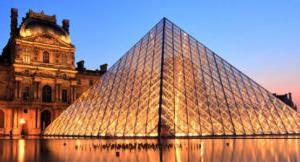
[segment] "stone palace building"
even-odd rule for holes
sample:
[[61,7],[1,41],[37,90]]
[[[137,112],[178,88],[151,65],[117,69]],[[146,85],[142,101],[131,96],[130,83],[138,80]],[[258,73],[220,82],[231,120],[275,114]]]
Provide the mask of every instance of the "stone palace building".
[[57,24],[55,15],[51,16],[47,15],[42,12],[38,13],[29,10],[18,27],[18,10],[14,8],[11,11],[10,37],[7,44],[4,48],[0,60],[0,134],[20,135],[21,134],[38,135],[64,110],[97,80],[99,79],[102,74],[106,72],[107,64],[100,65],[100,70],[89,70],[84,68],[84,61],[78,62],[76,68],[74,64],[74,59],[75,47],[71,42],[69,30],[69,20],[64,19],[61,25]]

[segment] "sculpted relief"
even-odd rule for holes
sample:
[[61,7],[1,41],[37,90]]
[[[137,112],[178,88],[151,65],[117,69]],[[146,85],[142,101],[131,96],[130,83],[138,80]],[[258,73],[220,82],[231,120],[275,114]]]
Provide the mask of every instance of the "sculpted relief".
[[54,45],[61,46],[66,46],[66,45],[60,42],[56,39],[47,35],[42,35],[44,36],[39,36],[35,38],[34,37],[34,42],[38,42],[41,43]]
[[22,38],[28,41],[40,43],[53,45],[58,46],[67,47],[71,47],[71,45],[67,44],[60,40],[59,39],[61,38],[57,38],[52,36],[48,34],[42,34],[44,35],[40,35],[32,37]]

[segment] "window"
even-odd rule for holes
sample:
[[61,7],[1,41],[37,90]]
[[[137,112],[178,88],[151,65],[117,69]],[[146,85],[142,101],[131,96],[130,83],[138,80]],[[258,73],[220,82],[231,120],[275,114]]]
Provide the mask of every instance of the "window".
[[77,79],[77,84],[80,85],[81,85],[81,80],[79,79]]
[[29,89],[30,91],[29,87],[25,87],[23,93],[23,99],[24,101],[28,101],[29,99]]
[[28,54],[24,54],[23,58],[23,62],[26,63],[30,63],[30,55]]
[[5,118],[4,120],[5,115],[4,117],[4,111],[0,110],[0,128],[4,128],[4,124]]
[[43,62],[45,63],[49,63],[49,53],[45,51],[43,54]]
[[43,112],[42,110],[40,122],[41,130],[43,131],[51,122],[51,112],[47,110],[44,110]]
[[62,100],[63,102],[67,102],[67,91],[68,90],[64,89],[62,91]]
[[66,54],[62,54],[62,64],[65,65],[67,64],[67,59]]
[[90,80],[89,83],[90,86],[94,85],[93,84],[93,80]]
[[30,63],[30,53],[29,55],[28,51],[26,47],[25,52],[23,55],[23,62],[26,63]]
[[45,85],[42,90],[42,98],[43,102],[51,102],[52,100],[52,90],[50,86],[49,85]]

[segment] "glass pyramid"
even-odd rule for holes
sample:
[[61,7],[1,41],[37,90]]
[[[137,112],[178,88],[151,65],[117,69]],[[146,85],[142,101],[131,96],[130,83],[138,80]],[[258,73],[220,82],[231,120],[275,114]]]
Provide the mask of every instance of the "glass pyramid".
[[268,91],[220,57],[177,26],[165,18],[156,25],[104,74],[101,80],[87,91],[45,129],[44,135],[94,136],[103,137],[155,137],[159,136],[174,137],[190,137],[224,135],[257,135],[280,134],[293,134],[300,133],[300,114],[276,98]]

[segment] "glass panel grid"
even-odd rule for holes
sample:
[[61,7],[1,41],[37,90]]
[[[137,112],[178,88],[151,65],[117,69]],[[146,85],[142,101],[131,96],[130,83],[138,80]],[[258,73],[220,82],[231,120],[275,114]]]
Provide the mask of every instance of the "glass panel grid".
[[159,129],[162,136],[182,136],[237,135],[286,134],[300,133],[300,115],[275,97],[268,91],[203,45],[187,33],[167,19],[163,19],[157,24],[108,70],[96,84],[85,92],[65,111],[46,128],[44,135],[100,136],[135,137],[157,137]]

